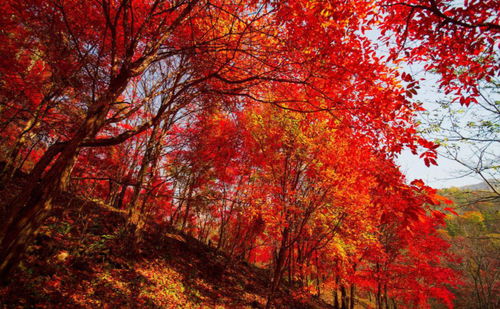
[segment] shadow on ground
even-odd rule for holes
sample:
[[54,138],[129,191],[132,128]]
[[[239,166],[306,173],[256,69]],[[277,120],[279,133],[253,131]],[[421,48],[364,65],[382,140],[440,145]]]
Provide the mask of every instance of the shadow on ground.
[[[125,220],[124,211],[115,209],[96,201],[88,201],[70,194],[63,194],[57,199],[55,209],[39,232],[36,239],[18,268],[8,280],[8,285],[0,287],[0,308],[216,308],[263,308],[268,290],[267,272],[245,262],[231,260],[219,252],[193,238],[172,230],[149,233],[140,253],[130,251],[129,240],[124,232]],[[284,285],[275,300],[277,308],[329,308],[326,304],[313,299],[305,303],[294,301]],[[7,201],[22,189],[22,182],[4,186],[0,192],[3,201]],[[0,210],[0,216],[5,212],[5,203]]]

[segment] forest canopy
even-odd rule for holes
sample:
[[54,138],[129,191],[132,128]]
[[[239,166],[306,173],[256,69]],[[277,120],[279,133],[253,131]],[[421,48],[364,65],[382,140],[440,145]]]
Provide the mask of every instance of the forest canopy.
[[449,289],[460,284],[460,273],[448,265],[456,259],[440,234],[446,215],[453,213],[449,201],[419,179],[408,184],[394,159],[405,149],[419,155],[427,166],[436,164],[438,145],[420,136],[416,115],[423,105],[414,99],[420,83],[401,67],[417,63],[439,76],[440,89],[464,106],[478,103],[480,81],[489,82],[499,74],[499,3],[492,0],[455,1],[435,0],[291,1],[163,0],[30,0],[22,1],[4,0],[0,5],[0,150],[2,186],[6,191],[20,174],[25,185],[2,202],[0,210],[0,277],[9,278],[49,215],[58,196],[65,192],[100,201],[127,214],[122,227],[132,249],[139,252],[146,236],[169,227],[195,237],[230,256],[268,268],[271,274],[266,307],[270,307],[283,280],[307,294],[320,286],[334,293],[336,307],[352,308],[356,295],[372,294],[377,307],[427,307],[432,298],[451,307],[453,296]]

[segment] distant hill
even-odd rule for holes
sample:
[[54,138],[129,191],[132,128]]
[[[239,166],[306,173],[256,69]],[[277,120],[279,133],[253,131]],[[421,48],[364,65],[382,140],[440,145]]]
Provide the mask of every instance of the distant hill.
[[[475,184],[458,187],[458,189],[465,191],[492,191],[491,187],[484,181],[476,184]],[[488,182],[493,185],[496,188],[500,190],[500,182],[492,180]]]
[[486,189],[487,186],[484,182],[476,185],[459,188],[451,188],[440,190],[439,193],[455,202],[452,206],[456,214],[447,214],[446,219],[446,227],[442,234],[451,245],[449,250],[450,254],[458,257],[463,261],[455,266],[462,274],[462,284],[459,288],[452,290],[455,296],[454,308],[458,309],[481,308],[500,308],[500,286],[498,282],[500,271],[498,260],[500,253],[500,199],[499,195]]
[[473,211],[498,213],[500,210],[500,197],[488,187],[486,183],[480,183],[480,184],[458,187],[447,188],[439,190],[439,194],[451,199],[454,203],[453,207],[457,213],[462,214],[469,211]]

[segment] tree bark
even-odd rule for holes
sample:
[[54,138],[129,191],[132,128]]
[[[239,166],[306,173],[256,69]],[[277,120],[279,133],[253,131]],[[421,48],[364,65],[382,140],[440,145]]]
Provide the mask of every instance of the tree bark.
[[351,284],[350,291],[350,304],[349,308],[352,309],[354,309],[355,301],[355,285],[353,284]]
[[[64,179],[76,157],[80,145],[86,138],[93,138],[104,123],[110,105],[123,90],[129,80],[124,78],[120,82],[116,80],[105,95],[91,107],[84,122],[73,138],[59,147],[55,146],[48,149],[36,166],[29,177],[30,182],[20,195],[9,206],[11,211],[0,236],[0,278],[5,280],[9,272],[19,263],[21,255],[25,252],[27,247],[34,237],[36,232],[52,210],[52,199],[61,189]],[[59,151],[59,156],[43,177],[41,177],[43,172],[52,161]]]
[[134,188],[134,192],[129,206],[128,223],[128,228],[132,235],[137,236],[138,230],[137,228],[140,222],[141,218],[141,208],[138,202],[141,190],[143,186],[146,173],[150,163],[152,159],[153,146],[156,141],[158,126],[154,126],[151,135],[148,140],[143,158],[140,169],[138,173],[136,182]]
[[287,226],[283,231],[281,244],[276,261],[276,266],[275,264],[274,272],[271,284],[271,287],[266,304],[266,309],[270,309],[274,298],[274,294],[279,286],[282,275],[285,262],[286,258],[286,252],[288,240],[289,230]]
[[27,143],[30,135],[33,135],[32,130],[39,125],[39,117],[44,103],[42,102],[37,108],[31,118],[27,120],[21,132],[17,138],[17,140],[13,148],[7,157],[6,163],[3,169],[2,174],[3,181],[7,181],[13,177],[18,168],[17,162],[20,156],[20,153]]
[[70,167],[76,153],[78,144],[76,138],[61,154],[52,167],[38,184],[31,184],[28,192],[16,200],[11,207],[15,212],[3,232],[0,242],[0,277],[4,279],[13,267],[16,266],[25,250],[34,237],[37,230],[49,214],[52,207],[52,200],[61,187],[64,173]]
[[348,309],[348,304],[347,293],[344,285],[341,285],[340,289],[341,293],[341,308],[344,309]]
[[334,308],[336,309],[340,309],[340,307],[338,293],[339,277],[338,274],[335,278],[335,283],[336,281],[334,292]]

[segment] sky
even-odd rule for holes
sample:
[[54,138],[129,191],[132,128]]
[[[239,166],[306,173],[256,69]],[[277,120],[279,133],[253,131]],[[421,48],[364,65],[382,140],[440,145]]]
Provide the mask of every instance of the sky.
[[[462,165],[452,160],[443,157],[439,155],[437,160],[438,166],[433,166],[427,167],[421,158],[407,150],[405,151],[397,158],[396,163],[399,164],[401,170],[406,176],[408,183],[415,179],[421,179],[428,185],[435,188],[459,187],[468,185],[477,184],[483,181],[480,176],[474,175],[462,177],[464,169]],[[442,100],[451,100],[451,98],[445,96],[438,86],[439,77],[435,74],[425,72],[422,63],[402,66],[401,70],[412,75],[414,79],[424,78],[420,83],[420,88],[417,95],[412,98],[423,103],[423,107],[430,111],[439,111],[437,101]],[[379,48],[376,51],[379,56],[387,55],[387,51],[383,44],[378,40],[380,32],[376,30],[367,31],[367,37],[375,43],[378,43]],[[495,148],[492,150],[498,158],[500,163],[500,143],[495,143]],[[496,100],[500,100],[500,98],[495,97]]]
[[[406,175],[408,182],[417,179],[421,179],[427,184],[435,188],[440,188],[459,187],[479,183],[483,181],[479,175],[474,174],[464,177],[464,167],[457,162],[438,155],[438,165],[427,167],[417,155],[413,155],[409,150],[404,152],[398,157],[397,162],[400,166],[400,170]],[[438,77],[433,74],[424,72],[421,66],[405,67],[404,72],[411,73],[414,77],[422,77],[426,80],[420,83],[421,88],[418,93],[414,98],[423,103],[423,107],[430,111],[440,111],[437,100],[449,100],[438,87]],[[500,158],[500,143],[494,143],[490,150],[496,157]],[[468,117],[467,112],[462,117]],[[497,96],[493,99],[500,99]],[[467,118],[463,121],[467,123]]]
[[464,170],[462,166],[456,162],[442,157],[438,157],[438,166],[427,167],[423,162],[423,160],[414,155],[409,151],[404,151],[397,160],[397,162],[400,166],[402,172],[406,175],[408,182],[409,182],[415,179],[422,179],[426,184],[439,189],[443,188],[456,187],[480,183],[482,180],[479,176],[471,177],[472,176],[464,177],[460,177],[460,170]]

